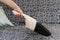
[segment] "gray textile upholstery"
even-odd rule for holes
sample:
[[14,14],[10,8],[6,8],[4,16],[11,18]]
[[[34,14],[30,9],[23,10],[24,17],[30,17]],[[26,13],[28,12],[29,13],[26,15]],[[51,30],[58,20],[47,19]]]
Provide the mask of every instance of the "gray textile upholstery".
[[[25,28],[24,25],[21,24],[21,23],[24,23],[24,19],[17,18],[17,17],[13,15],[11,11],[13,10],[11,8],[1,3],[0,5],[3,6],[4,9],[5,10],[5,12],[8,17],[11,20],[12,23],[16,23],[18,26],[15,27],[2,27],[0,28],[0,38],[1,40],[53,40],[54,38],[55,40],[60,40],[60,31],[59,31],[60,30],[60,0],[12,0],[17,3],[17,5],[19,5],[21,9],[22,9],[25,14],[27,14],[38,20],[37,21],[40,21],[41,23],[43,23],[44,26],[46,26],[47,29],[50,30],[51,33],[52,33],[53,38],[52,37],[46,37],[38,34],[30,30]],[[46,23],[48,23],[46,24]],[[20,24],[21,24],[21,25]],[[19,26],[20,25],[20,26]]]

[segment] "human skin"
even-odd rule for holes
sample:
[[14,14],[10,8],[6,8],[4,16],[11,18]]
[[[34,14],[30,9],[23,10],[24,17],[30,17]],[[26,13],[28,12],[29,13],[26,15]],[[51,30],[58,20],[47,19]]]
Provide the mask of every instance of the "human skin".
[[9,6],[14,10],[20,13],[17,15],[21,15],[19,16],[24,17],[22,16],[23,12],[18,5],[14,2],[12,1],[14,0],[0,0],[0,2],[1,2]]

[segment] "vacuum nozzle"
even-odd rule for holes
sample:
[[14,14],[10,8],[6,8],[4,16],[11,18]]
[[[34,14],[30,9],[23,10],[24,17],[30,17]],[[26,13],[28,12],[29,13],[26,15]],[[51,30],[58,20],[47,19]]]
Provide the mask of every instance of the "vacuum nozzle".
[[50,36],[52,34],[46,29],[48,28],[45,28],[39,21],[38,23],[37,21],[36,26],[34,31],[45,36]]

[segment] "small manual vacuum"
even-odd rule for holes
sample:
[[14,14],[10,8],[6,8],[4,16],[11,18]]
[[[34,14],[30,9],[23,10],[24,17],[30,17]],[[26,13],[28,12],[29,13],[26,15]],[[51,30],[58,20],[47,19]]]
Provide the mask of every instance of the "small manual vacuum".
[[[50,36],[52,34],[39,22],[38,22],[33,18],[25,14],[23,14],[23,16],[25,19],[25,25],[26,23],[25,27],[29,29],[38,33],[45,36]],[[15,11],[11,11],[15,14],[13,15],[19,16],[19,13]]]

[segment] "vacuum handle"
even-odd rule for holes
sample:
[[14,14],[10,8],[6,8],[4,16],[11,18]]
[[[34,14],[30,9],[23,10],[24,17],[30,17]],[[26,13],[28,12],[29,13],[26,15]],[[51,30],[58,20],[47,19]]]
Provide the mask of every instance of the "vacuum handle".
[[[21,18],[25,18],[26,19],[27,18],[29,19],[36,20],[28,15],[24,14],[22,14],[23,17]],[[17,12],[13,10],[13,12],[12,10],[13,14],[19,17],[20,17],[20,14]]]

